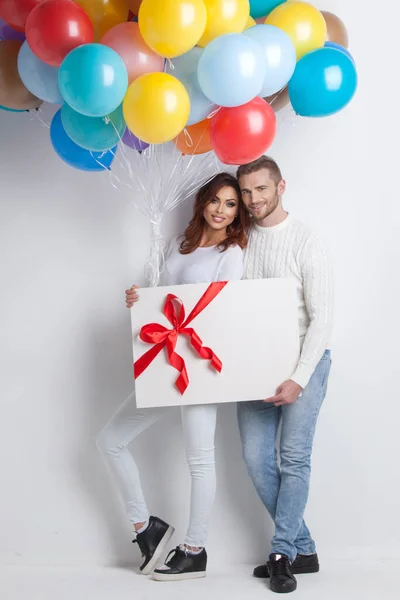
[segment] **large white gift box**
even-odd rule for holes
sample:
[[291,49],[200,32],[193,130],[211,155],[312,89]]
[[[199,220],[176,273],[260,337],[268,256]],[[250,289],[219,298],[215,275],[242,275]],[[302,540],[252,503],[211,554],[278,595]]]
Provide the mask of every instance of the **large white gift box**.
[[[293,375],[299,358],[298,310],[295,279],[290,278],[239,281],[213,284],[196,284],[140,289],[140,300],[131,310],[136,397],[138,408],[247,401],[263,399],[274,395],[278,386]],[[185,322],[195,306],[205,304],[211,298],[208,305],[185,326]]]

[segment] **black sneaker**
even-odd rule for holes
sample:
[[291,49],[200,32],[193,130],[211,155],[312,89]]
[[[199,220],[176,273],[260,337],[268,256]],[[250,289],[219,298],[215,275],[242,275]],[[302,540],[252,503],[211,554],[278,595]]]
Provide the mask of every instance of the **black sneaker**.
[[270,576],[270,590],[277,593],[287,593],[295,591],[297,587],[297,582],[292,572],[290,560],[286,555],[280,554],[271,554],[267,563]]
[[175,581],[199,578],[206,576],[207,554],[204,548],[197,554],[188,553],[183,546],[179,546],[172,550],[168,555],[164,566],[154,570],[153,575],[153,579],[157,581]]
[[174,532],[174,528],[162,520],[156,517],[150,517],[148,526],[143,533],[139,533],[133,543],[137,543],[144,558],[144,561],[140,568],[141,573],[145,575],[149,574],[154,568],[162,555],[170,539]]
[[[317,554],[309,555],[304,555],[298,554],[295,560],[292,564],[292,572],[294,575],[301,574],[315,573],[319,572],[319,562]],[[253,576],[257,578],[269,578],[269,574],[267,562],[254,569]]]

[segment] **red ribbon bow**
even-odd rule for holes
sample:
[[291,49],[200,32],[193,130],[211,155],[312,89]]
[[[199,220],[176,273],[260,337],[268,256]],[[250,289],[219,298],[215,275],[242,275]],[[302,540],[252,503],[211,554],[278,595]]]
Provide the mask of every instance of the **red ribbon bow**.
[[227,282],[215,282],[209,286],[186,320],[183,302],[176,296],[168,293],[163,310],[165,316],[173,326],[171,330],[157,323],[151,323],[143,326],[139,335],[142,342],[156,344],[134,363],[134,376],[136,380],[147,368],[164,347],[166,347],[169,362],[180,374],[174,384],[183,396],[189,384],[189,380],[184,360],[175,351],[179,334],[188,335],[191,344],[201,358],[211,361],[211,365],[216,371],[221,372],[223,364],[210,348],[204,347],[201,340],[193,328],[187,327],[213,300],[224,288]]

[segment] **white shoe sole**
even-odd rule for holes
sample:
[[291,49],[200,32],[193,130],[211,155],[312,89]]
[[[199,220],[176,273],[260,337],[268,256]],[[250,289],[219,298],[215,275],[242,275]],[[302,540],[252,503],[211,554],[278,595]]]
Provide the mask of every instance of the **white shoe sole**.
[[173,526],[169,526],[168,530],[166,532],[163,537],[160,541],[155,551],[153,556],[149,562],[144,568],[144,569],[139,571],[141,574],[146,575],[150,574],[156,566],[161,557],[175,530]]
[[166,574],[157,573],[153,572],[152,576],[153,580],[158,581],[175,581],[188,580],[206,577],[206,571],[202,572],[194,572],[178,574],[170,574],[164,573]]

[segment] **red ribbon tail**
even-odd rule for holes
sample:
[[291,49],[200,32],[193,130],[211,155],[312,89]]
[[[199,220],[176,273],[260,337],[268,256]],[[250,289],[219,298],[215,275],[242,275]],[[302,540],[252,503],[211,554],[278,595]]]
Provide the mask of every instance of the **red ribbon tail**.
[[186,368],[185,362],[180,355],[175,352],[176,343],[177,339],[177,335],[167,338],[166,343],[166,348],[170,364],[172,366],[177,370],[180,374],[176,380],[175,384],[179,392],[180,392],[182,396],[185,392],[189,384],[189,380]]
[[210,361],[211,365],[219,374],[222,370],[222,362],[210,348],[203,346],[202,340],[195,331],[191,328],[186,328],[180,332],[188,336],[192,346],[199,355],[202,358]]

